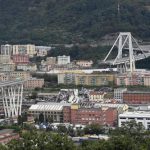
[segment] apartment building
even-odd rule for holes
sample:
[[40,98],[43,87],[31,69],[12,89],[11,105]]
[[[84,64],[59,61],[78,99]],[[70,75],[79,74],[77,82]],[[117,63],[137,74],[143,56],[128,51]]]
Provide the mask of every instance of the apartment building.
[[120,85],[133,86],[143,85],[146,86],[150,86],[150,72],[148,71],[143,71],[139,72],[129,73],[120,74],[116,75],[116,85],[122,86]]
[[4,81],[13,80],[20,79],[25,80],[29,78],[30,78],[30,73],[29,72],[17,71],[13,71],[11,72],[4,72],[0,73],[0,81]]
[[4,63],[0,64],[0,71],[3,72],[8,72],[15,71],[15,64],[13,63]]
[[57,64],[60,65],[65,65],[70,63],[70,56],[66,56],[65,55],[61,56],[57,56]]
[[40,57],[46,56],[49,50],[51,50],[51,47],[45,46],[36,46],[35,49],[36,47],[37,56],[42,56]]
[[73,73],[59,73],[57,76],[58,80],[58,84],[75,84],[75,74]]
[[24,88],[29,89],[33,89],[39,87],[37,88],[42,88],[44,85],[44,79],[31,78],[27,80],[24,84]]
[[128,92],[124,92],[123,95],[123,102],[129,104],[146,104],[150,103],[150,92],[136,91],[126,91]]
[[9,76],[6,75],[6,73],[0,73],[0,81],[8,81],[9,80]]
[[28,64],[29,62],[29,55],[25,54],[15,54],[17,55],[12,55],[12,59],[15,64]]
[[115,89],[114,90],[114,99],[118,101],[119,102],[123,102],[123,93],[127,91],[127,88],[117,88]]
[[114,75],[112,74],[99,74],[93,73],[91,74],[79,74],[75,75],[75,85],[82,85],[95,86],[108,85],[114,82]]
[[30,64],[18,64],[16,67],[17,70],[30,71],[32,72],[37,71],[37,65],[33,63],[28,63]]
[[32,57],[36,54],[35,45],[31,44],[26,44],[28,45],[13,45],[13,55],[17,55],[16,54],[18,55],[19,54],[23,55],[26,54],[30,56],[28,57]]
[[20,79],[25,80],[30,78],[31,77],[30,72],[24,71],[12,71],[14,72],[9,72],[7,75],[9,76],[9,80],[13,80]]
[[1,65],[3,63],[12,63],[11,58],[9,55],[0,55],[0,61]]
[[6,44],[5,45],[1,45],[1,53],[0,54],[2,55],[6,55],[11,56],[12,52],[12,45]]
[[81,85],[96,86],[106,85],[113,84],[114,80],[114,74],[93,73],[87,74],[89,73],[83,73],[79,72],[81,73],[62,73],[58,74],[58,84],[70,84]]

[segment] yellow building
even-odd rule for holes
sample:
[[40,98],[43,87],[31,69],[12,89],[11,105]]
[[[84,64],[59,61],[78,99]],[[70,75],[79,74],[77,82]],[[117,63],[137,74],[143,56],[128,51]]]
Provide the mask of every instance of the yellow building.
[[77,74],[75,77],[75,85],[82,85],[95,86],[108,85],[114,82],[114,74],[96,74],[92,73],[94,74]]
[[13,55],[20,54],[27,54],[31,57],[32,57],[36,54],[35,45],[31,44],[26,44],[28,45],[13,45]]
[[78,73],[74,72],[66,72],[64,73],[59,73],[58,76],[58,84],[69,84],[82,85],[95,86],[108,85],[113,83],[114,81],[114,74],[97,73],[89,73],[91,74],[79,72]]
[[12,62],[10,56],[8,55],[0,55],[0,63],[11,63]]
[[29,72],[25,71],[13,71],[15,72],[10,72],[9,75],[10,80],[22,79],[25,80],[30,78],[31,76]]

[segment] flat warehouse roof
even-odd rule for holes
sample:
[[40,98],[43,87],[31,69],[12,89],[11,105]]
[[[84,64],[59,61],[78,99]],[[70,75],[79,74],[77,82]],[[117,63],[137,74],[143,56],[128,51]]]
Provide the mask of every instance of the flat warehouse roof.
[[71,104],[67,103],[40,103],[32,105],[29,109],[29,111],[62,111],[64,106],[71,106]]

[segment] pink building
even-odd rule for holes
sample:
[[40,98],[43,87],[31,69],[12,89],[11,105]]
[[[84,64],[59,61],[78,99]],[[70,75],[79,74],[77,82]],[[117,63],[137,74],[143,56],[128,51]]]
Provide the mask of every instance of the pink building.
[[24,87],[24,88],[29,89],[33,89],[39,87],[37,88],[42,88],[44,84],[44,79],[31,78],[30,80],[29,78],[29,80],[25,82]]
[[29,56],[27,55],[15,54],[17,55],[13,55],[12,58],[12,59],[15,64],[19,64],[24,63],[26,64],[29,63]]
[[136,72],[131,74],[130,73],[126,73],[117,75],[116,78],[116,85],[121,86],[122,85],[131,86],[140,85],[144,85],[144,80],[145,74]]

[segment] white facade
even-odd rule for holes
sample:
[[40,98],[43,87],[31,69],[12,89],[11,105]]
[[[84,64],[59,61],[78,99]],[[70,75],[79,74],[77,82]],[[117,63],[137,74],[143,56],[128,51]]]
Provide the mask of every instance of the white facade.
[[54,122],[63,122],[63,107],[66,106],[71,106],[71,104],[69,103],[55,103],[47,102],[45,103],[39,103],[32,105],[29,109],[29,113],[32,115],[36,118],[38,118],[40,113],[43,113],[46,119],[47,118],[52,118]]
[[123,100],[123,93],[127,91],[127,88],[116,88],[118,89],[114,89],[114,99],[120,102],[124,101]]
[[125,122],[129,122],[135,120],[137,124],[138,123],[144,124],[142,125],[146,128],[144,129],[150,129],[150,112],[142,111],[139,111],[135,112],[126,112],[122,114],[120,114],[118,120],[119,118],[118,125],[120,128]]
[[50,49],[51,51],[51,47],[47,46],[35,46],[37,54],[37,56],[42,56],[42,57],[47,55],[47,53]]
[[37,65],[35,64],[18,64],[17,66],[17,70],[30,71],[36,71],[37,69]]
[[5,45],[1,45],[1,55],[9,55],[9,57],[12,53],[12,45],[7,44]]
[[64,56],[59,56],[57,57],[58,65],[65,65],[70,63],[70,56],[68,56],[62,55]]
[[7,71],[5,72],[10,71],[14,71],[15,69],[15,64],[13,63],[2,63],[4,64],[0,64],[0,71],[5,71],[3,72]]
[[92,67],[93,63],[93,61],[91,59],[90,61],[86,60],[80,60],[76,61],[76,64],[80,66],[81,67],[85,68]]

